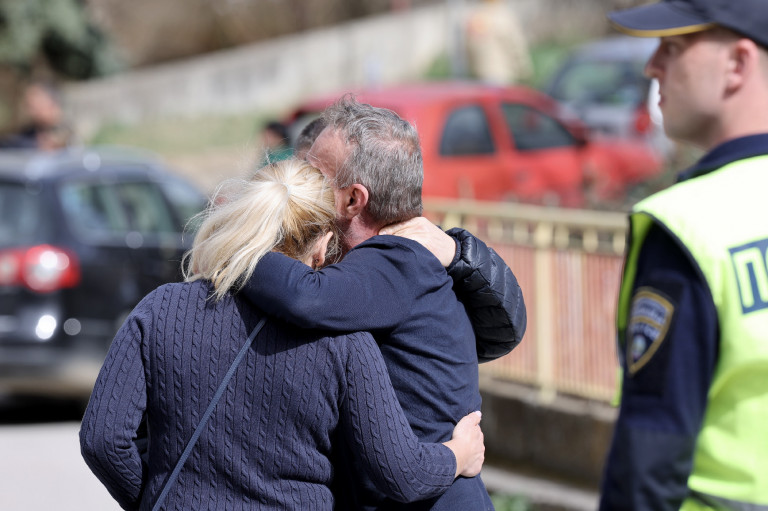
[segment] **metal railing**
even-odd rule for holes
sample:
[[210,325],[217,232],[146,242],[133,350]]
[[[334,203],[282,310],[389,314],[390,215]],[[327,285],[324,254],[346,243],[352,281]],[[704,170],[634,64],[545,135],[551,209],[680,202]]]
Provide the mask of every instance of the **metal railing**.
[[523,291],[528,313],[528,327],[522,343],[507,356],[481,366],[482,372],[495,378],[509,379],[539,387],[542,400],[548,400],[561,393],[604,401],[610,400],[615,393],[617,370],[615,342],[615,313],[626,237],[627,219],[624,213],[547,208],[529,205],[425,199],[425,215],[445,229],[458,226],[467,229],[491,246],[509,265],[517,277]]

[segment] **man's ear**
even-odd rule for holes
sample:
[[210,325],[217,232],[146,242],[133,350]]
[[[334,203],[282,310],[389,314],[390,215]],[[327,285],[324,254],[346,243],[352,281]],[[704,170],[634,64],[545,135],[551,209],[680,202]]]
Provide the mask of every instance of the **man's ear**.
[[359,215],[362,213],[367,205],[369,198],[369,193],[366,187],[360,184],[354,184],[344,189],[344,202],[343,209],[346,217],[350,219]]

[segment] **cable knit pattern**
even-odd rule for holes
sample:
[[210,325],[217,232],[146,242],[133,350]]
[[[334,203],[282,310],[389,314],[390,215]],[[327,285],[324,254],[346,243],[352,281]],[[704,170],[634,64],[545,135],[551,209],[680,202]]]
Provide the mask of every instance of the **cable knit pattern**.
[[[227,388],[165,502],[165,509],[194,510],[284,509],[305,510],[333,509],[334,501],[330,488],[334,472],[331,459],[338,447],[336,439],[345,439],[347,449],[366,470],[381,491],[402,502],[439,495],[451,485],[456,467],[452,452],[441,444],[421,444],[412,431],[395,396],[381,354],[370,334],[362,332],[327,338],[271,320],[266,323]],[[124,509],[150,509],[232,361],[259,319],[259,313],[231,295],[215,302],[207,298],[212,290],[205,281],[164,285],[143,299],[117,333],[98,378],[80,429],[81,450],[88,465]],[[148,463],[143,463],[137,437],[143,417],[147,418],[149,444]]]
[[[405,416],[419,439],[425,442],[442,442],[450,439],[455,423],[468,413],[480,409],[477,350],[474,333],[464,305],[456,298],[452,281],[438,260],[419,243],[395,236],[375,236],[352,248],[340,263],[315,271],[295,260],[276,252],[265,254],[241,292],[259,309],[296,325],[340,332],[367,330],[375,336]],[[364,468],[349,461],[352,453],[341,452],[337,462],[336,496],[345,506],[368,510],[417,509],[472,511],[494,509],[480,476],[459,479],[440,497],[412,504],[398,504],[378,492]],[[367,413],[374,413],[374,406],[388,423],[397,421],[397,409],[380,406],[368,399]],[[400,469],[407,468],[409,457],[397,455]],[[387,439],[373,436],[365,442],[382,445]]]

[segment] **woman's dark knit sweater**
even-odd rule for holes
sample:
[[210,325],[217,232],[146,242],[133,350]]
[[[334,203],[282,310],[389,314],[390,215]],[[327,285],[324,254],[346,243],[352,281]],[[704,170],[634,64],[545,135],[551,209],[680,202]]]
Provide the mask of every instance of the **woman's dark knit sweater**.
[[[297,509],[333,509],[334,502],[330,488],[335,472],[331,461],[343,440],[345,450],[355,453],[379,488],[399,500],[413,500],[438,495],[452,484],[456,467],[453,453],[442,444],[420,444],[411,430],[394,393],[379,349],[367,332],[325,337],[311,331],[297,329],[275,320],[267,321],[221,399],[166,501],[165,509]],[[164,285],[143,298],[116,335],[93,391],[80,431],[82,453],[88,465],[124,509],[150,509],[231,363],[262,315],[231,294],[218,301],[210,300],[211,288],[205,281]],[[148,458],[142,462],[137,437],[145,413],[148,421]]]
[[[251,278],[241,292],[258,307],[293,324],[339,332],[361,330],[370,331],[378,342],[398,398],[414,432],[423,442],[442,442],[450,439],[455,424],[465,415],[481,408],[475,335],[466,310],[453,291],[453,282],[438,260],[422,245],[412,240],[395,236],[375,236],[354,247],[341,262],[317,271],[279,253],[270,253],[260,260]],[[392,502],[386,502],[352,460],[345,468],[343,461],[337,468],[346,471],[349,493],[355,492],[354,506],[364,509],[424,509],[461,511],[494,509],[481,478],[458,478],[449,490],[436,500],[401,507]]]

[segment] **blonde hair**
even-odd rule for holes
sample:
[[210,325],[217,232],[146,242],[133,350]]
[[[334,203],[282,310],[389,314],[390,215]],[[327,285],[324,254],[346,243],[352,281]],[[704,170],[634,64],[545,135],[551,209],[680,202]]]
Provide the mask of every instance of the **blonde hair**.
[[[256,172],[247,180],[229,180],[219,187],[206,210],[201,213],[202,221],[191,248],[184,256],[184,275],[186,282],[205,278],[213,284],[216,298],[220,299],[230,290],[238,291],[251,276],[259,260],[267,253],[274,250],[303,261],[312,251],[318,239],[334,229],[335,208],[333,190],[320,171],[303,160],[287,159],[267,165]],[[327,258],[332,258],[338,251],[338,235],[329,244]]]

